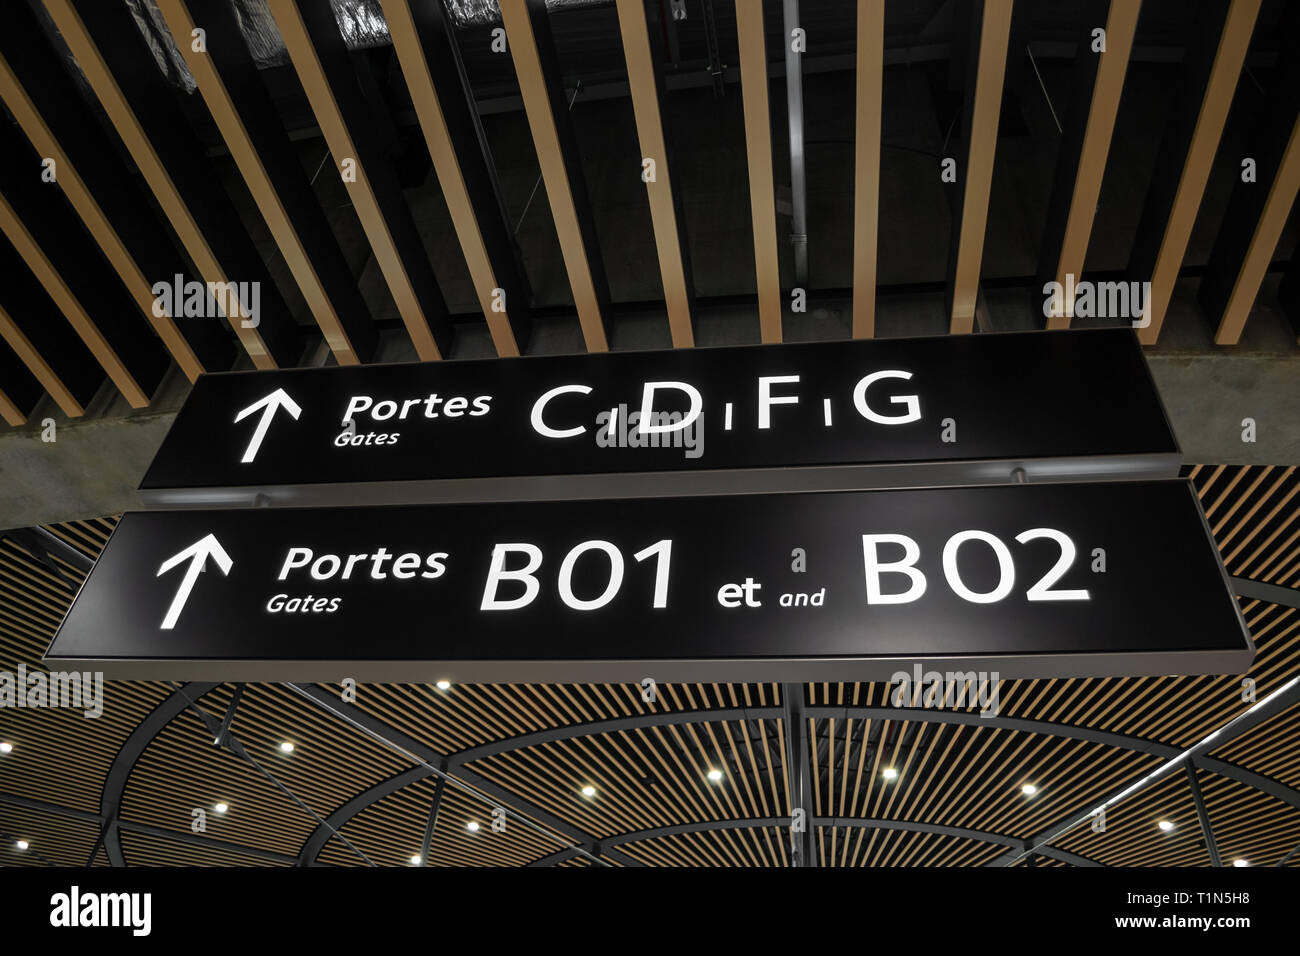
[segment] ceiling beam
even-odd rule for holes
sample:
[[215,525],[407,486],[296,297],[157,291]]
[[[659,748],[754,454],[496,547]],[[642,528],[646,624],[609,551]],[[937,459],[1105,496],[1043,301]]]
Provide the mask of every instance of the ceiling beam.
[[430,807],[422,840],[419,861],[420,867],[427,867],[443,795],[444,795],[446,782],[445,778],[439,778],[435,786],[435,791],[430,803]]
[[1269,94],[1285,106],[1270,112],[1275,122],[1266,133],[1285,136],[1285,148],[1257,157],[1256,182],[1237,182],[1202,282],[1198,288],[1198,297],[1211,322],[1217,318],[1215,344],[1237,346],[1300,190],[1300,67],[1287,66],[1293,77],[1290,91],[1274,89]]
[[652,14],[645,0],[617,0],[617,10],[643,164],[648,160],[654,163],[654,178],[645,182],[656,244],[661,278],[673,347],[681,348],[694,346],[691,282],[681,198],[672,178],[663,122],[663,79],[651,47],[648,19]]
[[[514,819],[543,836],[553,840],[569,840],[575,842],[577,851],[596,862],[602,853],[597,839],[539,806],[489,780],[466,766],[457,767],[454,774],[440,769],[448,757],[354,705],[340,701],[335,694],[317,685],[303,684],[284,684],[286,688],[391,749],[424,766],[430,773],[469,793],[477,799],[489,799],[504,809]],[[605,851],[604,855],[626,865],[641,865],[616,851]]]
[[[5,196],[0,195],[0,229],[44,289],[46,293],[79,336],[129,405],[134,408],[143,408],[149,404],[150,394],[161,379],[162,367],[147,353],[134,368],[99,328],[65,278],[65,272],[49,258],[46,251],[27,228]],[[94,258],[83,259],[84,271],[71,273],[75,280],[85,281],[93,272]],[[54,229],[54,220],[41,218],[40,227]],[[35,201],[43,198],[37,193],[29,193],[28,198]],[[61,247],[60,252],[66,255],[68,247]],[[151,373],[146,379],[139,376],[144,373]]]
[[[1177,751],[1154,770],[1115,792],[1104,800],[1075,812],[1026,841],[1023,849],[1003,855],[993,865],[1010,866],[1064,836],[1098,812],[1117,804],[1177,768],[1183,762],[1196,761],[1203,769],[1210,769],[1209,761],[1201,760],[1204,756],[1286,710],[1300,700],[1300,676],[1296,676],[1263,699],[1191,747]],[[1300,806],[1300,799],[1292,799],[1292,806]]]
[[948,293],[951,334],[973,332],[979,289],[979,284],[996,147],[1013,7],[1012,0],[981,0],[976,4],[974,16],[978,23],[978,54],[968,72],[970,78],[966,84],[966,103],[962,117],[962,142],[957,169],[960,199],[953,223],[948,272],[950,287]]
[[1185,769],[1205,844],[1212,866],[1217,868],[1223,866],[1208,812],[1197,776],[1195,763],[1188,761],[1185,765]]
[[[1017,838],[993,832],[922,822],[867,818],[825,817],[809,817],[809,833],[815,827],[837,827],[886,830],[904,832],[935,834],[1011,847],[1019,846],[1020,842]],[[791,824],[788,819],[777,817],[756,818],[691,822],[618,834],[603,841],[606,845],[621,846],[643,841],[687,834],[761,828],[787,828]],[[1046,847],[1039,854],[1078,866],[1099,867],[1104,865],[1086,857]],[[548,858],[531,865],[552,865],[564,858],[557,853],[554,860]]]
[[608,351],[609,293],[602,255],[595,231],[585,179],[572,128],[544,0],[500,0],[501,15],[546,190],[587,351]]
[[[1019,732],[1081,740],[1110,747],[1172,759],[1181,752],[1175,747],[1158,741],[1082,726],[1000,715],[988,716],[973,712],[910,708],[814,705],[803,708],[803,717],[814,720],[834,719],[872,721],[895,720],[1005,729]],[[539,745],[642,728],[661,727],[707,721],[782,720],[785,716],[784,706],[690,710],[638,715],[544,729],[479,745],[448,756],[448,765],[451,769],[483,759]],[[1197,762],[1202,769],[1236,780],[1300,810],[1300,792],[1274,779],[1221,760],[1203,756]]]
[[[420,764],[383,780],[362,791],[330,813],[323,822],[315,827],[304,842],[296,858],[295,865],[301,867],[317,865],[317,858],[332,836],[358,814],[388,796],[419,780],[432,776],[431,772]],[[423,858],[427,860],[427,848]]]
[[[159,9],[197,85],[200,94],[337,363],[341,365],[358,364],[372,357],[378,334],[332,230],[290,142],[247,49],[233,7],[219,0],[159,0]],[[199,50],[195,30],[202,30],[203,48]]]
[[[295,364],[302,350],[301,338],[278,291],[242,227],[234,209],[158,69],[126,5],[66,0],[46,0],[45,6],[104,111],[201,278],[215,290],[214,298],[252,364],[260,370]],[[259,290],[257,317],[247,316],[231,282],[257,282]],[[154,276],[155,280],[171,281],[171,276]],[[230,358],[213,369],[223,371]]]
[[1187,88],[1193,96],[1201,92],[1199,106],[1187,99],[1178,105],[1179,114],[1161,148],[1134,244],[1132,268],[1138,278],[1151,281],[1150,290],[1138,337],[1146,346],[1157,342],[1221,138],[1261,4],[1261,0],[1231,0],[1221,23],[1210,18],[1196,21],[1197,41],[1189,46],[1187,57],[1190,73]]
[[1278,285],[1278,297],[1279,303],[1287,319],[1296,342],[1300,345],[1300,255],[1293,255]]
[[579,855],[575,849],[571,848],[566,848],[557,851],[546,856],[526,864],[527,867],[548,867],[555,866]]
[[1232,589],[1239,596],[1281,605],[1287,607],[1300,609],[1300,589],[1293,588],[1235,576],[1230,578]]
[[531,335],[530,291],[504,207],[492,157],[461,59],[455,33],[440,0],[381,0],[399,63],[482,311],[498,356],[508,357],[521,355]]
[[869,338],[875,335],[875,320],[879,219],[880,170],[882,133],[885,0],[859,0],[857,19],[855,134],[852,332],[854,338]]
[[[105,777],[100,798],[100,817],[103,821],[117,823],[120,819],[121,808],[127,782],[140,756],[173,719],[202,696],[220,685],[212,682],[192,682],[178,688],[170,694],[138,724],[119,749]],[[111,826],[105,834],[104,843],[110,864],[115,867],[126,866],[117,825]]]
[[447,308],[391,160],[385,155],[369,115],[374,107],[365,100],[331,6],[315,0],[266,0],[339,172],[374,256],[418,357],[423,361],[437,360],[451,352],[452,329]]
[[[977,713],[860,706],[815,706],[804,709],[803,719],[892,719],[987,726],[1081,739],[1168,758],[1181,752],[1170,745],[1094,729],[1020,718],[982,717]],[[446,758],[449,770],[495,755],[559,740],[579,738],[637,728],[708,721],[782,718],[783,707],[772,706],[746,709],[711,709],[640,715],[542,730],[472,748]],[[192,684],[175,692],[148,716],[122,747],[107,776],[120,783],[110,787],[106,778],[105,794],[116,795],[101,800],[101,814],[66,810],[92,822],[115,820],[114,807],[120,807],[122,787],[143,750],[180,711],[218,684]],[[330,814],[311,834],[296,859],[297,865],[312,865],[331,832],[385,796],[436,773],[422,763],[369,788]],[[999,861],[1027,846],[1019,838],[923,822],[836,817],[810,819],[810,826],[853,826],[939,833],[1000,843],[1011,848]],[[757,826],[789,826],[789,818],[780,817],[761,820],[707,821],[675,825],[662,831],[634,831],[601,840],[602,845],[614,846],[669,833]],[[1201,757],[1196,762],[1204,770],[1225,775],[1300,807],[1300,795],[1273,781],[1224,762]],[[1039,844],[1032,852],[1080,865],[1099,865],[1095,861]],[[111,834],[106,836],[111,860],[121,858],[120,844],[113,848]],[[1273,705],[1250,725],[1254,726],[1281,711]],[[321,699],[329,702],[331,712],[338,705],[333,696],[316,688]],[[32,804],[0,793],[0,803]],[[563,858],[581,852],[571,846],[558,852]],[[60,813],[62,808],[42,805],[35,808]],[[139,829],[139,825],[123,822],[122,829]],[[546,864],[548,857],[529,865]]]
[[[155,218],[133,172],[103,128],[73,74],[78,72],[32,6],[15,6],[0,40],[14,82],[5,99],[41,160],[53,159],[56,174],[52,184],[41,181],[39,186],[61,191],[137,309],[171,357],[191,382],[205,370],[225,370],[234,358],[234,347],[219,325],[206,316],[186,316],[161,308],[153,283],[190,270],[172,242],[167,223]],[[102,327],[110,308],[102,302],[95,312]]]
[[[1073,289],[1083,274],[1093,225],[1141,7],[1141,0],[1110,0],[1105,29],[1105,52],[1094,54],[1088,44],[1079,43],[1076,66],[1079,73],[1076,100],[1066,118],[1066,129],[1059,149],[1043,243],[1044,256],[1055,261],[1047,267],[1048,275],[1063,288]],[[1048,329],[1068,328],[1073,314],[1073,295],[1068,302],[1062,298],[1047,320]],[[1067,283],[1067,276],[1073,276],[1073,282]]]
[[[803,684],[783,683],[782,688],[782,721],[784,728],[784,746],[783,761],[791,814],[791,849],[792,865],[796,867],[817,867],[817,853],[813,838],[812,821],[816,808],[813,804],[813,790],[811,785],[808,722],[803,713]],[[793,828],[792,821],[794,814],[802,814],[803,830],[796,832]]]
[[[38,385],[40,391],[47,393],[62,412],[69,417],[80,417],[103,380],[103,373],[89,351],[54,307],[8,240],[0,236],[0,273],[6,278],[0,289],[0,336],[8,345],[7,351]],[[28,394],[21,380],[11,373],[2,380],[14,397]],[[10,423],[18,426],[25,422],[25,413],[20,421]]]
[[[45,168],[32,167],[26,177],[26,188],[58,190],[66,198],[142,315],[190,382],[205,371],[204,359],[210,361],[228,351],[217,344],[211,323],[193,329],[199,350],[191,346],[170,314],[156,307],[158,301],[142,263],[168,264],[166,279],[183,268],[182,260],[156,234],[138,228],[142,203],[132,203],[125,209],[122,200],[136,193],[130,176],[73,86],[30,9],[19,5],[0,42],[0,95],[43,163],[52,162],[53,180],[44,181]],[[136,250],[130,249],[122,231],[134,232]],[[141,238],[147,243],[153,248],[141,249]],[[91,189],[92,177],[101,188]]]
[[7,392],[0,389],[0,416],[9,425],[19,427],[25,424],[29,415],[42,394],[43,390],[37,381],[17,359],[16,355],[9,349],[0,349],[0,380],[4,381]]
[[91,812],[0,792],[0,805],[8,805],[56,816],[97,824],[100,828],[93,855],[86,865],[91,866],[101,843],[107,844],[109,832],[117,829],[156,837],[171,842],[187,844],[227,853],[261,859],[283,864],[292,864],[296,859],[285,854],[183,831],[178,831],[146,824],[126,821],[106,821]]
[[748,170],[752,228],[761,340],[765,343],[781,342],[783,338],[779,256],[777,234],[772,138],[768,89],[768,69],[762,4],[739,0],[735,5]]

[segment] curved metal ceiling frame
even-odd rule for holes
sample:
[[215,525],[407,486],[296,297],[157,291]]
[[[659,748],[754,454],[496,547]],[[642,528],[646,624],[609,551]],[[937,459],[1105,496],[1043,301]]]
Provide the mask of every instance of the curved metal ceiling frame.
[[[309,835],[297,857],[119,819],[126,784],[139,758],[173,718],[220,684],[194,681],[175,690],[148,715],[122,745],[106,777],[101,796],[101,815],[0,793],[0,802],[98,823],[111,866],[126,866],[119,835],[124,830],[298,866],[313,866],[332,832],[383,798],[435,773],[421,764],[369,787],[335,810]],[[473,777],[474,783],[518,804],[533,805],[482,778],[464,765],[475,761],[545,743],[631,729],[723,720],[782,719],[783,707],[698,709],[589,722],[518,735],[446,756],[446,769]],[[804,709],[806,718],[877,719],[988,726],[1059,737],[1081,739],[1124,750],[1142,752],[1168,759],[1182,753],[1177,747],[1146,739],[1072,725],[1010,717],[981,717],[978,713],[858,706],[817,706]],[[534,866],[554,865],[581,853],[582,848],[615,856],[628,865],[644,864],[612,848],[641,840],[688,832],[785,825],[784,817],[691,822],[658,829],[631,831],[599,840],[565,823],[565,833],[581,841],[582,847],[567,847],[527,865]],[[1027,851],[1081,866],[1104,865],[1083,856],[1002,834],[920,822],[860,818],[816,817],[812,825],[862,827],[936,833],[999,844],[1021,855]],[[1235,780],[1300,810],[1300,792],[1275,779],[1222,760],[1200,756],[1195,763],[1200,768]],[[358,710],[376,731],[403,736],[402,732]],[[549,821],[552,815],[535,807]],[[311,688],[316,694],[329,694],[318,688]]]
[[100,809],[103,843],[111,865],[115,867],[126,866],[120,839],[120,809],[128,780],[140,756],[173,719],[200,698],[220,685],[215,682],[191,682],[175,690],[156,707],[134,730],[120,748],[105,778],[101,792]]
[[[1019,848],[1024,841],[993,832],[929,823],[869,818],[814,817],[811,821],[813,827],[836,827],[874,829],[936,834],[983,842],[1006,847]],[[789,826],[789,820],[781,817],[766,817],[717,821],[700,821],[625,833],[603,841],[605,845],[623,845],[646,840],[692,833],[767,827],[785,828]],[[1089,867],[1101,867],[1106,865],[1087,857],[1050,847],[1044,847],[1036,853],[1076,866]],[[550,866],[571,858],[572,852],[562,851],[529,864],[529,866]]]
[[[1123,750],[1146,753],[1169,761],[1184,752],[1175,746],[1143,738],[1073,725],[999,715],[990,717],[970,712],[860,706],[805,706],[803,715],[811,719],[870,719],[985,726],[1091,742]],[[782,706],[749,708],[700,709],[604,720],[551,728],[502,739],[447,756],[447,771],[465,771],[468,763],[537,745],[632,729],[692,723],[783,718]],[[1102,865],[1083,857],[1046,846],[1033,846],[1034,837],[1022,839],[989,832],[908,821],[876,821],[839,817],[814,819],[814,825],[876,826],[882,829],[905,829],[987,840],[1023,852],[1027,850],[1077,865]],[[1300,792],[1274,779],[1219,759],[1198,757],[1197,767],[1232,779],[1300,809]],[[783,825],[781,817],[745,820],[704,821],[653,830],[635,831],[601,839],[586,837],[587,847],[610,847],[657,835],[752,826]],[[352,817],[406,785],[397,781],[412,774],[411,770],[374,785],[329,815],[329,825],[339,829]],[[297,864],[301,866],[313,866],[330,833],[325,827],[318,827],[304,844]],[[577,852],[567,848],[528,865],[562,862]],[[373,725],[401,733],[383,722],[371,717]],[[433,775],[428,770],[406,782]]]

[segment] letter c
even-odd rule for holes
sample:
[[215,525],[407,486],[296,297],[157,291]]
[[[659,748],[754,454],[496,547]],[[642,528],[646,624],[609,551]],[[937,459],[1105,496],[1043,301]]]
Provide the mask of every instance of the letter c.
[[537,400],[532,409],[530,419],[533,428],[541,436],[551,438],[564,438],[576,436],[586,431],[585,426],[578,426],[568,429],[552,429],[543,422],[542,415],[545,407],[550,400],[560,394],[573,393],[590,394],[593,388],[583,385],[562,385],[547,391]]

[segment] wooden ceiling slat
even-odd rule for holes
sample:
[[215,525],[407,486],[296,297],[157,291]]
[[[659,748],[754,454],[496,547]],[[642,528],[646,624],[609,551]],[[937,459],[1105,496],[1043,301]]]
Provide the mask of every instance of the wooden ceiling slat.
[[1139,328],[1139,340],[1146,345],[1154,344],[1158,339],[1174,289],[1226,121],[1260,8],[1262,0],[1230,0],[1209,74],[1179,176],[1178,185],[1163,230],[1150,279],[1150,294],[1143,320],[1147,324]]
[[761,340],[765,343],[781,342],[783,338],[781,297],[773,164],[772,136],[769,110],[767,56],[762,7],[756,3],[740,3],[735,6],[748,169],[752,228]]
[[[246,68],[252,63],[235,21],[233,8],[207,0],[160,0],[157,6],[173,37],[182,38],[178,46],[203,100],[337,363],[352,366],[370,358],[378,335],[346,263],[302,169],[254,71],[231,69],[231,60]],[[190,38],[199,27],[207,33],[207,49],[195,51]]]
[[869,338],[875,334],[881,147],[882,136],[885,0],[866,0],[858,3],[855,84],[855,112],[852,333],[855,338]]
[[[143,408],[149,404],[149,396],[65,282],[57,268],[18,217],[6,199],[0,195],[0,228],[44,288],[50,297],[78,334],[122,395],[133,408]],[[12,77],[0,58],[0,91]],[[37,368],[29,364],[29,368],[40,377]],[[15,341],[6,336],[12,347]]]
[[[86,27],[70,0],[47,0],[46,7],[89,84],[181,242],[206,282],[219,284],[218,288],[230,290],[232,279],[220,265],[208,241],[142,125]],[[244,321],[234,320],[229,323],[256,368],[269,369],[278,366],[258,327],[246,327]],[[117,252],[119,273],[140,302],[153,299],[150,285],[123,248]],[[172,326],[170,338],[163,336],[173,356],[191,381],[205,369],[197,359]],[[220,304],[226,316],[241,315],[240,303],[231,291]],[[117,239],[107,221],[100,223],[98,232],[111,242]],[[89,202],[85,213],[102,220],[102,214],[87,195]],[[270,319],[268,328],[277,320]]]
[[950,333],[968,333],[973,330],[985,236],[1013,6],[1012,0],[983,0],[976,70],[963,121],[964,154],[958,165],[958,180],[961,199],[958,214],[955,218],[949,269]]
[[391,163],[378,146],[378,138],[370,127],[370,112],[377,107],[366,102],[331,7],[307,0],[266,0],[268,6],[336,165],[352,161],[352,175],[341,176],[380,270],[420,361],[438,360],[451,350],[452,328],[447,309],[422,242]]
[[[1218,539],[1218,543],[1221,550],[1227,547],[1237,534],[1251,525],[1251,520],[1259,510],[1287,481],[1296,471],[1296,466],[1289,466],[1281,474],[1260,500],[1257,501],[1229,533]],[[1290,492],[1277,503],[1261,522],[1254,524],[1253,528],[1239,545],[1223,557],[1225,564],[1230,564],[1240,552],[1290,501],[1300,489],[1300,482],[1292,487]]]
[[[95,163],[115,163],[116,157],[103,154],[108,140],[100,135],[89,110],[83,107],[70,79],[61,72],[57,62],[46,61],[41,54],[56,55],[40,35],[35,18],[24,15],[9,28],[11,41],[31,46],[26,71],[20,57],[0,56],[0,96],[39,155],[54,162],[57,187],[84,225],[94,243],[172,359],[192,383],[205,370],[205,363],[151,290],[155,281],[172,275],[148,277],[142,264],[161,254],[177,266],[182,263],[168,243],[155,243],[151,250],[139,249],[141,236],[155,239],[146,229],[136,236],[136,250],[130,248],[121,231],[133,227],[113,197],[101,189],[98,200],[88,182],[92,172],[73,160],[72,135],[85,139],[76,155],[81,161],[92,148]],[[215,329],[207,328],[199,333],[203,349],[211,359],[217,354]],[[116,189],[134,191],[125,165],[117,170]],[[117,204],[117,224],[107,210]],[[36,169],[31,170],[31,186],[38,186]],[[64,139],[55,133],[61,121]],[[146,260],[140,258],[141,252],[151,253]],[[56,105],[59,113],[50,115]]]
[[[33,345],[7,312],[0,305],[0,335],[63,412],[70,417],[79,417],[84,414],[85,408],[42,355]],[[19,426],[25,424],[27,416],[10,402],[5,417],[9,424]]]
[[534,0],[501,0],[499,5],[508,42],[571,287],[574,303],[588,351],[608,351],[607,329],[609,298],[601,255],[592,226],[586,187],[572,137],[567,107],[560,82],[545,7]]
[[[0,415],[10,426],[19,427],[27,423],[27,414],[22,411],[19,406],[2,391],[0,391]],[[6,317],[0,312],[0,325]],[[10,385],[11,391],[14,386]]]
[[662,118],[662,80],[652,54],[646,4],[641,0],[617,0],[617,10],[635,118],[643,161],[654,160],[655,178],[645,181],[673,347],[686,348],[694,345],[691,301],[692,294],[688,278],[689,262],[684,236],[680,198],[674,185]]
[[[1141,6],[1140,0],[1117,0],[1109,4],[1105,29],[1105,52],[1097,55],[1096,69],[1086,121],[1079,150],[1069,158],[1075,174],[1054,277],[1064,290],[1067,285],[1067,276],[1074,276],[1070,288],[1082,277],[1097,206]],[[1047,329],[1067,328],[1073,316],[1074,301],[1063,301],[1059,313],[1048,317]],[[1081,44],[1078,56],[1092,56]]]
[[[463,130],[477,127],[478,121],[463,87],[444,104],[433,75],[435,68],[441,77],[456,74],[456,86],[465,82],[456,55],[456,42],[441,4],[416,0],[381,0],[396,54],[445,200],[497,354],[504,357],[518,356],[528,337],[528,292],[513,254],[513,240],[497,202],[476,204],[472,199],[469,181],[473,181],[479,196],[489,192],[494,171],[489,169],[485,157],[462,138],[452,137],[447,114]],[[497,299],[498,288],[505,293],[503,302]],[[417,14],[424,26],[423,32],[417,24]],[[437,34],[438,46],[430,34]],[[452,56],[439,54],[444,49]]]
[[1220,345],[1235,345],[1239,343],[1244,326],[1258,295],[1264,278],[1300,189],[1300,119],[1293,128],[1280,164],[1271,184],[1261,213],[1251,234],[1244,259],[1240,263],[1215,334],[1215,344]]

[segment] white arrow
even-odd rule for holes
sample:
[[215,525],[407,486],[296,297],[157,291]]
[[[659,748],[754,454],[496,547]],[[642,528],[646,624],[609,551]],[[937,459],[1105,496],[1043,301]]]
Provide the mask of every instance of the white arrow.
[[190,565],[161,625],[161,629],[173,629],[180,614],[201,572],[205,570],[206,560],[211,557],[224,575],[228,575],[233,563],[230,557],[212,533],[208,535],[165,561],[160,567],[156,576],[160,576],[185,561],[190,560]]
[[278,389],[237,413],[234,422],[239,422],[259,409],[265,409],[242,458],[242,463],[248,463],[254,460],[261,445],[277,408],[283,407],[296,421],[299,417],[302,410],[282,388]]

